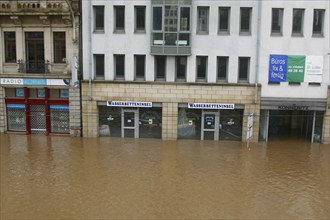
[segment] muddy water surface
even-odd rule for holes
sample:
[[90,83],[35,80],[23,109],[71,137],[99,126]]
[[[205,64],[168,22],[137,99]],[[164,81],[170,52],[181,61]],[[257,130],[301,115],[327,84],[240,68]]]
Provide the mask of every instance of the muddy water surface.
[[235,142],[193,141],[166,141],[145,139],[95,138],[50,137],[34,135],[10,135],[0,134],[1,143],[1,219],[172,219],[329,219],[329,145],[315,144],[296,141],[279,141],[268,143],[250,144]]

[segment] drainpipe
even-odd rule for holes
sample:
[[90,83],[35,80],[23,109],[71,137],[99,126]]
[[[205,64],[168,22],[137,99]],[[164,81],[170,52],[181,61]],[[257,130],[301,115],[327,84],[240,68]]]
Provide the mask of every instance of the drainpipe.
[[76,24],[75,19],[74,12],[72,8],[71,3],[70,4],[69,0],[66,0],[66,2],[69,8],[72,21],[72,26],[73,30],[72,37],[72,41],[75,43],[77,41],[76,36]]
[[93,8],[92,5],[92,0],[89,0],[89,6],[88,20],[90,23],[88,25],[88,30],[89,32],[88,37],[88,41],[89,45],[88,50],[90,54],[88,55],[90,56],[89,59],[89,96],[88,98],[90,102],[92,99],[92,71],[92,62],[93,58],[92,51],[92,25],[93,27],[92,15],[91,17]]
[[261,0],[259,1],[258,2],[257,26],[257,37],[256,54],[256,69],[255,86],[255,91],[254,104],[257,104],[258,88],[258,84],[259,70],[260,54],[260,50],[261,26],[261,20],[262,4],[262,0]]

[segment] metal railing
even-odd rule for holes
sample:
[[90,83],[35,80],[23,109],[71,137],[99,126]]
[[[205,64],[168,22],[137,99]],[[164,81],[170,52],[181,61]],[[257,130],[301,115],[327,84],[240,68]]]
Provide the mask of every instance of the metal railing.
[[23,73],[34,73],[38,74],[43,73],[49,73],[49,67],[50,63],[48,60],[44,61],[45,60],[30,61],[18,60],[18,72]]

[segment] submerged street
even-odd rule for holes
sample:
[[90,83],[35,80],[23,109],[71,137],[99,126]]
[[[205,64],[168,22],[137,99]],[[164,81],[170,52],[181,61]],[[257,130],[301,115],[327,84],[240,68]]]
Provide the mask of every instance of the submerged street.
[[156,139],[111,138],[107,137],[95,138],[80,138],[56,136],[0,134],[1,154],[1,219],[184,219],[329,219],[329,145],[299,141],[274,141],[267,143],[250,144],[233,141],[199,141],[195,140],[163,141]]

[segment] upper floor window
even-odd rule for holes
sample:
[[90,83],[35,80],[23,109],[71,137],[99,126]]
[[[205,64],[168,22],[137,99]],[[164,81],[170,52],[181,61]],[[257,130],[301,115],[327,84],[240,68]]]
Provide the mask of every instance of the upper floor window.
[[186,6],[170,5],[160,6],[156,5],[158,6],[153,6],[152,13],[152,39],[153,45],[158,45],[181,46],[185,46],[189,45],[190,35],[190,7]]
[[54,41],[54,63],[66,63],[66,47],[65,32],[55,32],[53,33]]
[[97,54],[95,55],[94,55],[95,73],[96,80],[97,79],[104,79],[104,54]]
[[323,34],[324,18],[325,10],[323,9],[314,9],[313,22],[313,35],[316,36],[314,35],[322,36]]
[[241,7],[243,8],[240,8],[240,34],[251,34],[251,20],[252,8],[245,7]]
[[155,80],[159,81],[163,81],[165,80],[166,72],[166,56],[155,56]]
[[115,79],[119,79],[123,80],[125,77],[125,55],[114,55],[115,71]]
[[93,6],[94,10],[94,30],[97,31],[104,31],[104,6]]
[[196,59],[196,63],[197,77],[197,81],[206,81],[207,75],[207,56],[197,56]]
[[303,35],[303,27],[304,13],[304,9],[293,9],[293,13],[292,28],[292,35]]
[[114,31],[116,32],[120,31],[118,32],[123,32],[125,29],[125,6],[114,6],[114,11],[115,19],[114,17],[115,23],[115,29]]
[[145,32],[145,25],[146,19],[145,15],[146,17],[145,11],[146,13],[146,7],[144,6],[135,6],[135,32]]
[[227,81],[228,65],[228,57],[224,57],[221,56],[217,57],[217,80],[220,81],[225,81],[223,82]]
[[239,57],[239,68],[238,66],[239,71],[238,82],[248,82],[250,63],[250,57]]
[[4,32],[5,48],[5,62],[8,63],[15,63],[16,61],[16,33],[14,32]]
[[230,30],[230,7],[220,7],[219,10],[219,28],[218,32],[221,33],[229,34]]
[[197,33],[205,33],[207,34],[209,30],[209,7],[197,7],[198,18],[197,25]]
[[185,56],[177,56],[176,59],[176,80],[179,81],[185,81],[186,79],[187,60],[187,57]]
[[135,79],[138,80],[145,80],[145,55],[137,55],[133,56],[135,57]]
[[283,8],[273,8],[272,11],[272,20],[271,33],[274,34],[282,34],[283,18]]

